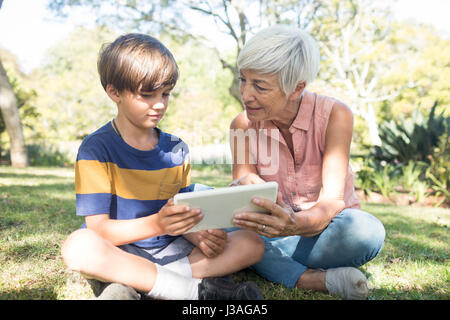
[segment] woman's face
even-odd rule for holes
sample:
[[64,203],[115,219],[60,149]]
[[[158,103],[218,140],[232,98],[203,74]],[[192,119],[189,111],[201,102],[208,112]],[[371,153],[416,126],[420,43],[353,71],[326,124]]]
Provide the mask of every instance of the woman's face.
[[258,73],[252,70],[241,70],[240,75],[240,91],[242,100],[249,120],[253,121],[268,120],[277,120],[283,117],[283,111],[285,111],[289,99],[279,86],[278,75],[266,75]]

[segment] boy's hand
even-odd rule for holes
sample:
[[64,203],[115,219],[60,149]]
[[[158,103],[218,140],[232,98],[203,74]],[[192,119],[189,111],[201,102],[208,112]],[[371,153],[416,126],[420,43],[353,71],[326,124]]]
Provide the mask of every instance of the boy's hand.
[[173,198],[171,198],[161,209],[158,213],[159,223],[162,230],[164,234],[173,235],[178,235],[182,234],[190,229],[198,223],[203,217],[200,209],[191,209],[185,205],[173,205]]
[[227,234],[225,231],[218,229],[212,229],[210,230],[205,230],[197,232],[197,235],[199,242],[197,246],[208,258],[212,258],[222,253],[227,243]]
[[212,258],[222,253],[226,245],[227,241],[227,234],[225,231],[218,229],[212,229],[210,230],[206,230],[184,234],[183,236],[189,241],[199,248],[202,253],[207,257]]

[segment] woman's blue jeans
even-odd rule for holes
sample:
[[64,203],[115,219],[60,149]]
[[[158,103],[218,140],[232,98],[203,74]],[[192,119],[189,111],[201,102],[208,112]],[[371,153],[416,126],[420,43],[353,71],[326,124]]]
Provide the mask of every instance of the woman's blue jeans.
[[[384,242],[385,230],[381,222],[371,214],[355,209],[345,209],[332,219],[329,225],[318,235],[312,237],[292,236],[271,239],[263,237],[265,252],[262,260],[249,268],[270,281],[282,284],[292,289],[302,274],[308,269],[324,269],[348,266],[358,267],[375,258],[381,250]],[[211,188],[203,185],[195,185],[193,192]],[[239,228],[231,228],[226,231],[231,231]]]
[[302,274],[308,269],[324,269],[348,266],[359,267],[376,257],[381,250],[384,242],[385,232],[383,225],[377,218],[363,211],[355,209],[344,209],[334,218],[323,232],[313,237],[293,236],[271,239],[264,237],[265,253],[261,261],[249,268],[268,280],[277,283],[293,288]]

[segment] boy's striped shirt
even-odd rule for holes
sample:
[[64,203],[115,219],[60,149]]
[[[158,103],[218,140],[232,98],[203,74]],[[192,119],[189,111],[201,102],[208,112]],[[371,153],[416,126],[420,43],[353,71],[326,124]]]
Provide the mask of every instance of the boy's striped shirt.
[[[159,135],[159,143],[153,150],[147,151],[138,150],[130,146],[117,135],[109,122],[95,132],[85,138],[79,149],[75,169],[76,201],[76,215],[84,216],[108,213],[111,219],[134,219],[157,213],[166,202],[177,193],[190,191],[190,168],[187,145],[180,139],[157,128]],[[139,247],[152,248],[164,246],[176,237],[165,235],[135,242]]]

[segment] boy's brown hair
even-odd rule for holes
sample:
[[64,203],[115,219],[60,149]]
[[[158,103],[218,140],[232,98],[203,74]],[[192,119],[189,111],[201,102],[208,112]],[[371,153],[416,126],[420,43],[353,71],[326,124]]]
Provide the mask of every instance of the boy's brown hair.
[[105,90],[107,85],[111,84],[120,92],[128,90],[133,93],[146,92],[150,92],[166,86],[172,87],[176,84],[178,77],[178,66],[171,52],[157,39],[144,34],[130,33],[118,37],[114,42],[105,44],[101,48],[97,64],[97,67],[102,85]]

